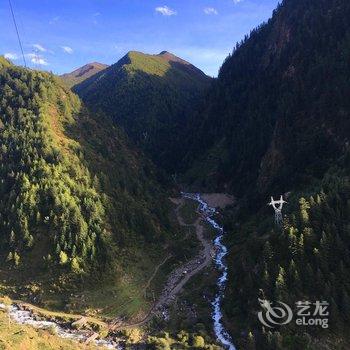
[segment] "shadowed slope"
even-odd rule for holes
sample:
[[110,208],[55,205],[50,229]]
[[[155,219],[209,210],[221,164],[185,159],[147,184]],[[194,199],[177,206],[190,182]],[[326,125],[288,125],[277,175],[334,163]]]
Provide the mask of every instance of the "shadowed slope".
[[199,103],[210,83],[211,79],[198,69],[189,63],[167,52],[163,52],[158,55],[149,55],[138,52],[130,52],[120,60],[120,61],[74,87],[74,89],[93,110],[101,110],[113,119],[117,124],[123,128],[133,141],[147,153],[158,164],[169,170],[176,170],[177,159],[180,155],[182,131],[193,108]]

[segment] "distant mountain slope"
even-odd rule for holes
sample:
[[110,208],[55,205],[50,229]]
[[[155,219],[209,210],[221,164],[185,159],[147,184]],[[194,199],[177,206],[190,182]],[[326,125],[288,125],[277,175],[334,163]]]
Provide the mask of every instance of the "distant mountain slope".
[[108,65],[96,62],[92,62],[85,65],[73,71],[74,72],[64,74],[59,77],[64,81],[64,82],[67,87],[71,88],[89,78],[99,72],[107,68],[109,66]]
[[[270,21],[252,32],[234,51],[226,60],[221,68],[219,76],[203,107],[195,117],[187,139],[194,140],[187,164],[191,167],[187,179],[191,182],[213,188],[225,188],[243,196],[247,191],[264,193],[287,190],[293,185],[307,183],[314,177],[319,178],[349,145],[350,125],[349,83],[350,75],[349,63],[350,47],[349,43],[350,29],[350,3],[345,1],[308,0],[304,1],[285,0]],[[197,136],[193,138],[194,130]]]
[[133,141],[151,156],[156,163],[168,169],[175,170],[176,158],[179,154],[178,149],[182,147],[181,138],[181,132],[194,106],[199,103],[211,81],[203,72],[189,63],[165,51],[157,55],[150,55],[137,52],[130,52],[118,62],[74,87],[74,91],[94,110],[101,110],[111,117],[119,125],[124,128]]

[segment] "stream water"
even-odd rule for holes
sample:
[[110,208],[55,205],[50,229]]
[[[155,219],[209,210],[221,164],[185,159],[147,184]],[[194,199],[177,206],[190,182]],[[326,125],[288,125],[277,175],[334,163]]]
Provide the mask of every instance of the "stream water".
[[196,201],[199,205],[199,211],[203,213],[209,225],[213,227],[217,233],[214,243],[216,250],[215,263],[220,273],[217,283],[218,291],[212,303],[213,310],[212,313],[212,317],[214,325],[214,331],[217,338],[224,346],[227,350],[236,350],[231,338],[224,326],[222,322],[223,315],[222,310],[222,302],[227,282],[228,269],[225,258],[227,254],[227,247],[223,244],[224,230],[213,218],[216,212],[216,209],[209,206],[201,197],[199,193],[182,193],[182,196]]
[[[57,334],[60,337],[73,340],[73,341],[84,342],[91,336],[91,332],[86,331],[82,330],[77,330],[70,328],[66,328],[58,323],[53,321],[41,320],[30,311],[21,309],[18,305],[14,304],[8,307],[1,303],[0,304],[0,309],[8,311],[10,316],[11,320],[19,324],[28,325],[38,329],[51,329],[53,334]],[[112,340],[106,339],[102,339],[100,340],[94,340],[95,345],[103,347],[109,349],[122,349],[117,343]]]

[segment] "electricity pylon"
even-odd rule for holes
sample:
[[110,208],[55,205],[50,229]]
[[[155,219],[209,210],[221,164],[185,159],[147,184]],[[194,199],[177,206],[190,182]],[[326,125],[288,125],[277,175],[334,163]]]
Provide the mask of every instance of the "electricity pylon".
[[271,201],[268,205],[273,207],[273,208],[275,211],[275,222],[277,226],[281,226],[283,222],[283,218],[282,213],[283,204],[287,203],[288,202],[284,201],[283,197],[281,194],[280,200],[274,200],[274,199],[271,195]]

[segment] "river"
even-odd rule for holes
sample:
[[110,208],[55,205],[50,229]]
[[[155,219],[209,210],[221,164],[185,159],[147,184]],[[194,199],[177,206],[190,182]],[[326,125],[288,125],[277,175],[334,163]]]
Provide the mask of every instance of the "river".
[[223,315],[222,308],[222,302],[227,282],[228,269],[225,257],[227,254],[227,247],[223,244],[224,233],[225,235],[223,228],[215,221],[213,217],[216,213],[216,209],[209,206],[201,197],[200,193],[182,193],[182,196],[196,201],[199,205],[199,211],[204,214],[206,220],[214,229],[217,233],[214,243],[216,250],[215,263],[220,275],[217,282],[218,291],[212,303],[213,310],[212,313],[213,325],[215,334],[218,341],[223,344],[226,349],[231,350],[236,350],[231,338],[224,326],[222,322]]
[[[84,342],[91,336],[91,332],[86,331],[82,330],[76,330],[71,327],[66,327],[56,322],[48,320],[42,320],[40,319],[30,311],[21,309],[18,305],[14,304],[8,307],[1,303],[0,304],[0,308],[9,312],[10,319],[19,324],[28,325],[33,327],[37,329],[51,329],[53,334],[55,334],[60,337],[71,340],[80,342]],[[122,349],[114,340],[110,339],[101,339],[92,341],[94,344],[108,349]]]

